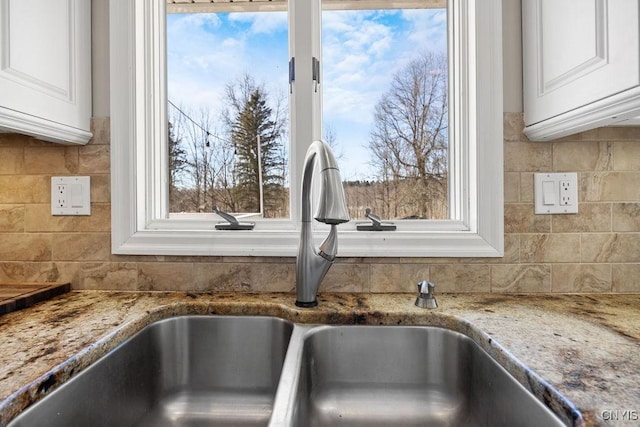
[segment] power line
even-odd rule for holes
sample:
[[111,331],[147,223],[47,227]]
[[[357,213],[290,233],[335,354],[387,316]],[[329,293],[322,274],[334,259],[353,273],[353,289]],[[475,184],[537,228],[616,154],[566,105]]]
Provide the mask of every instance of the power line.
[[180,108],[176,105],[170,100],[167,102],[182,115],[205,133],[207,137],[206,146],[209,147],[210,145],[209,141],[209,137],[215,138],[222,142],[233,145],[233,143],[218,136],[210,133],[210,132],[197,122]]

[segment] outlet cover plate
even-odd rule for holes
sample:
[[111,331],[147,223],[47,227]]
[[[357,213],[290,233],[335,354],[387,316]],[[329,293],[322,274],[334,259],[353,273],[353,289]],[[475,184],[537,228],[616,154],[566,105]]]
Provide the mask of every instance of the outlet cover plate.
[[51,177],[51,215],[91,215],[90,200],[90,176],[67,176],[65,177]]
[[573,214],[578,213],[578,181],[576,172],[564,172],[560,173],[534,173],[535,214]]

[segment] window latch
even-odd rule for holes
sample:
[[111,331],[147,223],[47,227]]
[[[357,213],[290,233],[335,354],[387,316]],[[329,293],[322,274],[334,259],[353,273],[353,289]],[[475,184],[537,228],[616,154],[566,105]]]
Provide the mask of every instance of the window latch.
[[295,57],[291,57],[291,58],[288,65],[289,65],[289,82],[290,94],[292,94],[293,88],[293,84],[295,81]]
[[369,208],[366,208],[365,213],[365,217],[371,220],[371,222],[363,223],[356,223],[356,229],[359,231],[392,231],[396,230],[396,225],[390,222],[382,221],[377,215],[373,214]]
[[252,230],[256,224],[253,222],[241,222],[234,216],[228,213],[219,210],[217,206],[213,206],[213,212],[220,216],[228,222],[221,222],[216,224],[215,227],[216,230]]
[[317,58],[313,57],[312,60],[312,80],[315,82],[314,87],[314,91],[316,92],[318,91],[318,87],[320,83],[320,62]]

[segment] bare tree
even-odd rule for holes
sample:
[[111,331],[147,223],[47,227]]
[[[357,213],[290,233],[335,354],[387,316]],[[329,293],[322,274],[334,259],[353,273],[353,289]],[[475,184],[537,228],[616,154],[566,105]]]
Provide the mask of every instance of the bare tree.
[[178,188],[181,182],[187,166],[186,153],[181,144],[181,137],[177,134],[174,126],[169,120],[168,125],[168,133],[167,144],[168,148],[169,188],[169,200],[176,200],[177,196]]
[[371,132],[369,146],[373,154],[372,164],[377,168],[382,187],[380,194],[384,201],[385,216],[394,217],[430,218],[442,216],[442,204],[446,202],[446,186],[448,139],[448,119],[447,60],[445,54],[425,53],[412,61],[394,76],[390,88],[381,98],[375,108],[374,119],[374,128]]
[[[225,189],[233,188],[235,184],[230,177],[233,161],[233,151],[229,143],[219,136],[214,129],[212,114],[208,108],[193,110],[183,107],[174,106],[169,111],[169,119],[172,125],[171,130],[174,135],[173,139],[179,142],[179,149],[182,155],[182,167],[178,172],[176,180],[180,184],[170,194],[170,212],[211,212],[214,205],[220,205],[221,199],[232,204],[232,199],[225,198]],[[230,209],[229,204],[225,204],[224,209]],[[170,172],[173,176],[175,172],[172,168]]]

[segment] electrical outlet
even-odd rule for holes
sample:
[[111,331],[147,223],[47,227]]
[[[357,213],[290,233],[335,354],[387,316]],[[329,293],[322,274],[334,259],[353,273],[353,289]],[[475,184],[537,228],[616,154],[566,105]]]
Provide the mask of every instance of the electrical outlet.
[[572,190],[572,186],[571,181],[567,180],[560,180],[560,206],[573,206]]
[[535,214],[570,214],[578,212],[577,173],[568,173],[538,173],[534,174]]
[[59,208],[64,208],[68,207],[67,188],[67,184],[58,184],[55,188],[55,197],[53,198],[55,206]]
[[91,215],[90,202],[90,176],[69,176],[67,177],[51,177],[51,215]]

